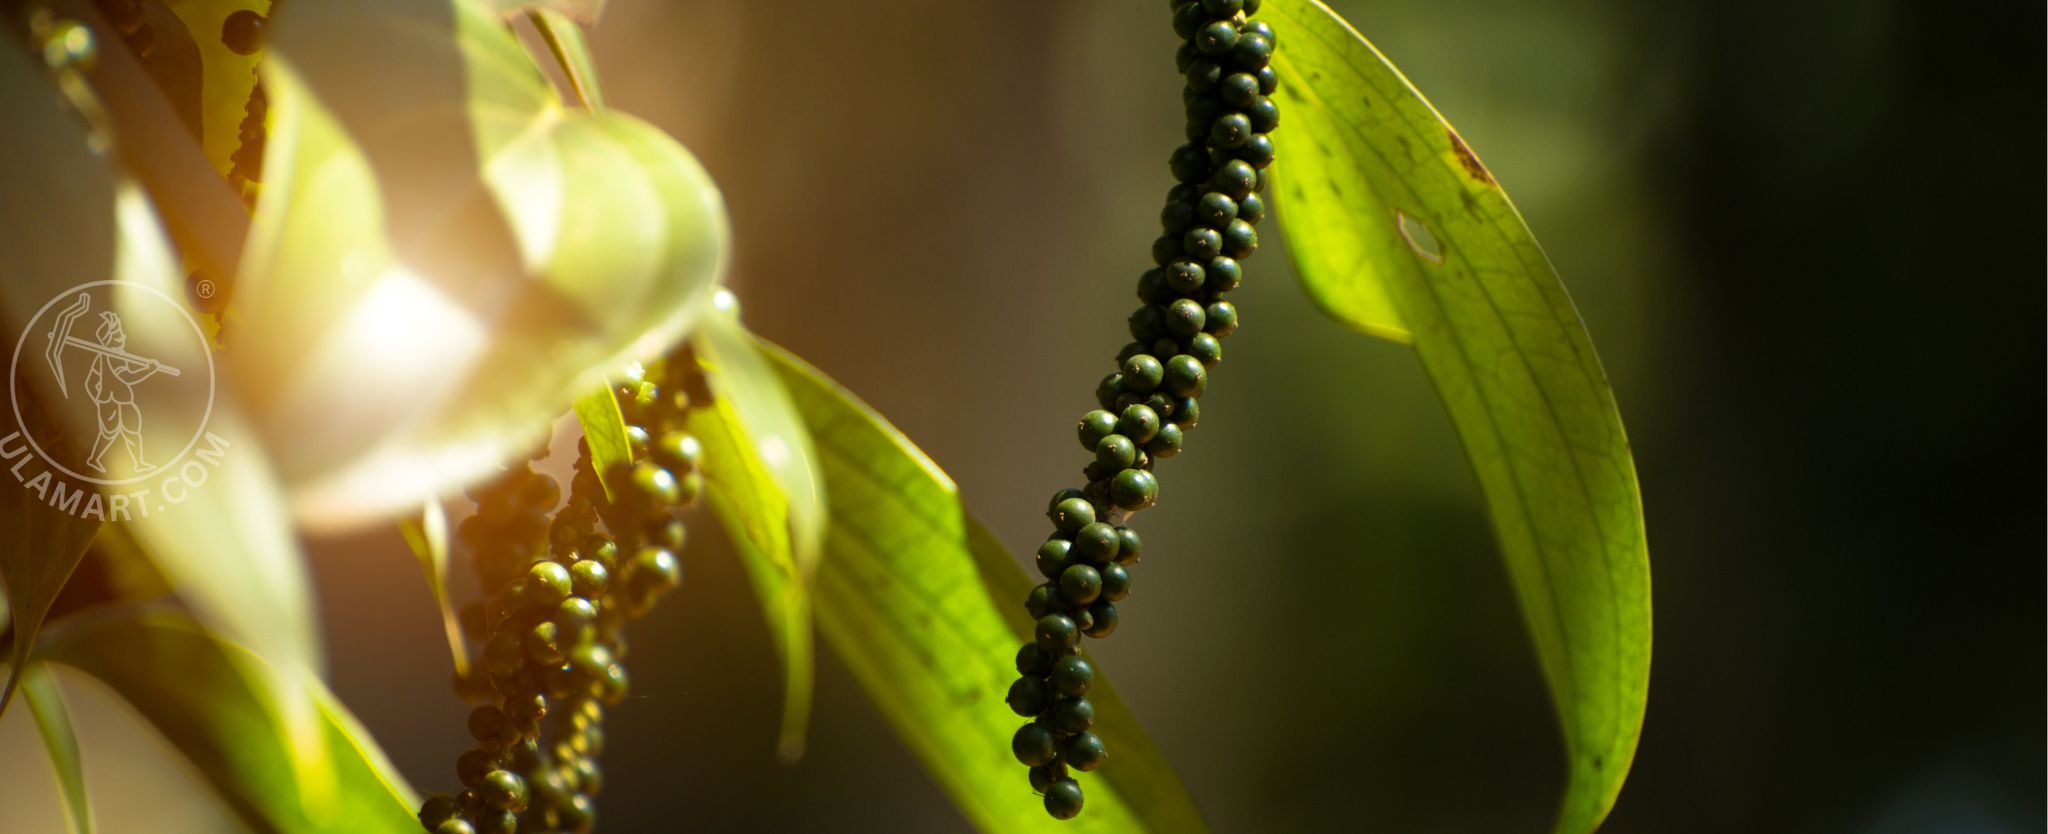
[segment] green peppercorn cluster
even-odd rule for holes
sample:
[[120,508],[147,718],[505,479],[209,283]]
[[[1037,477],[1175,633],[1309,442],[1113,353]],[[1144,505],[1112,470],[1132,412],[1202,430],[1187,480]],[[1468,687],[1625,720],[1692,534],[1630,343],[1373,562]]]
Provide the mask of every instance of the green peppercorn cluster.
[[1118,627],[1117,603],[1131,592],[1130,566],[1140,557],[1141,540],[1123,521],[1157,501],[1156,463],[1181,452],[1187,432],[1197,427],[1209,373],[1223,358],[1221,342],[1239,325],[1236,307],[1224,297],[1241,283],[1241,262],[1259,248],[1255,228],[1267,211],[1260,193],[1275,152],[1268,134],[1278,125],[1277,76],[1269,63],[1276,39],[1270,25],[1250,19],[1260,0],[1174,0],[1172,26],[1184,42],[1176,59],[1185,82],[1186,143],[1175,150],[1168,161],[1175,180],[1161,215],[1163,233],[1152,245],[1153,266],[1138,281],[1139,308],[1128,318],[1131,340],[1117,355],[1118,370],[1103,378],[1096,391],[1099,407],[1080,418],[1078,440],[1096,459],[1085,467],[1086,487],[1055,493],[1047,512],[1056,530],[1036,554],[1036,565],[1047,581],[1032,590],[1025,605],[1036,622],[1034,640],[1017,652],[1017,679],[1005,699],[1013,711],[1032,720],[1013,736],[1013,754],[1030,769],[1029,782],[1055,818],[1070,819],[1082,810],[1083,792],[1069,771],[1093,771],[1107,756],[1088,696],[1096,671],[1079,650],[1081,636],[1107,637]]
[[617,704],[627,692],[625,622],[643,615],[682,580],[678,554],[687,536],[676,512],[694,503],[702,489],[698,443],[682,429],[693,388],[702,391],[687,356],[635,372],[615,392],[627,421],[633,461],[601,481],[592,464],[587,442],[581,443],[566,502],[555,481],[523,462],[471,493],[478,511],[458,528],[458,539],[474,557],[474,570],[490,598],[460,611],[466,633],[483,644],[478,664],[454,682],[457,694],[477,704],[467,723],[476,745],[456,761],[462,793],[430,797],[418,815],[425,829],[436,834],[510,834],[514,832],[588,832],[594,824],[594,799],[603,786],[597,759],[604,746],[604,707]]

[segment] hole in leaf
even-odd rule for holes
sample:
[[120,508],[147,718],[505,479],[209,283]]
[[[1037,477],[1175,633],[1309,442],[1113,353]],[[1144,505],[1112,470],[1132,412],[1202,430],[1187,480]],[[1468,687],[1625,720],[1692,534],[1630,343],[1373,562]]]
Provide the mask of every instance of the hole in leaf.
[[1399,210],[1396,210],[1397,228],[1406,243],[1417,255],[1432,263],[1444,263],[1444,258],[1441,245],[1431,232],[1427,225]]

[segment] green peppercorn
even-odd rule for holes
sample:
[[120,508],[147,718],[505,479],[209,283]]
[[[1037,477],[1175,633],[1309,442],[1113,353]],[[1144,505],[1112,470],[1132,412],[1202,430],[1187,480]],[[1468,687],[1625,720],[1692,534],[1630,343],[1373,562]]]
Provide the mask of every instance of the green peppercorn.
[[[1133,339],[1142,343],[1150,343],[1167,335],[1164,327],[1164,323],[1160,309],[1155,306],[1147,305],[1137,309],[1127,318],[1128,330]],[[1120,376],[1119,380],[1123,383],[1125,390],[1129,390],[1133,382]]]
[[[1157,389],[1163,374],[1163,367],[1158,359],[1149,355],[1142,354],[1129,358],[1122,366],[1123,387],[1132,393],[1145,394]],[[1157,310],[1147,306],[1146,310]]]
[[1060,576],[1060,593],[1063,600],[1070,605],[1082,606],[1092,602],[1099,597],[1102,583],[1101,576],[1094,567],[1084,564],[1075,564],[1069,566]]
[[542,562],[531,566],[528,572],[524,595],[527,603],[536,611],[545,611],[551,609],[572,592],[572,578],[568,569],[556,562]]
[[431,829],[434,834],[477,834],[475,827],[468,821],[460,817],[451,817],[442,820]]
[[1180,38],[1190,42],[1194,41],[1198,33],[1210,20],[1211,16],[1198,3],[1190,2],[1174,8],[1173,29]]
[[1093,705],[1085,698],[1068,698],[1061,700],[1053,706],[1052,713],[1053,721],[1063,732],[1076,733],[1087,731],[1093,726],[1095,719]]
[[1277,72],[1269,66],[1257,70],[1254,74],[1259,80],[1261,93],[1268,96],[1273,95],[1277,90],[1280,82]]
[[1247,195],[1246,200],[1240,203],[1243,209],[1239,218],[1255,225],[1263,219],[1265,212],[1263,201],[1257,194]]
[[432,831],[444,821],[455,816],[457,811],[457,804],[454,798],[446,794],[437,793],[431,795],[424,801],[418,814],[418,819],[427,830]]
[[1113,562],[1098,569],[1102,580],[1102,589],[1101,598],[1112,602],[1121,600],[1128,596],[1131,590],[1131,575],[1121,563]]
[[1062,764],[1055,762],[1051,764],[1033,767],[1029,769],[1029,780],[1034,792],[1042,794],[1056,781],[1068,778],[1067,768]]
[[1250,70],[1266,69],[1272,55],[1272,41],[1255,31],[1247,33],[1241,33],[1229,56],[1229,62],[1238,68]]
[[1079,630],[1073,619],[1064,614],[1052,613],[1039,618],[1035,630],[1035,638],[1038,645],[1056,655],[1064,655],[1078,645]]
[[1135,444],[1129,438],[1119,434],[1109,434],[1096,446],[1096,460],[1106,467],[1112,467],[1111,472],[1134,465],[1138,450]]
[[1097,768],[1107,756],[1106,748],[1099,736],[1091,732],[1081,732],[1069,740],[1061,752],[1061,759],[1072,768],[1086,772]]
[[1166,364],[1163,382],[1165,389],[1176,396],[1198,397],[1204,392],[1206,384],[1206,371],[1204,365],[1192,355],[1180,354],[1169,359]]
[[[1055,537],[1047,540],[1036,552],[1035,563],[1041,573],[1049,579],[1057,579],[1070,563],[1070,551],[1073,544],[1067,539]],[[1073,499],[1085,503],[1085,499]]]
[[1274,149],[1269,138],[1264,133],[1253,133],[1235,153],[1236,158],[1249,164],[1258,169],[1264,169],[1272,163],[1275,157]]
[[1181,256],[1178,236],[1162,235],[1154,240],[1151,249],[1154,265],[1164,266]]
[[597,563],[610,570],[615,569],[617,565],[617,547],[614,541],[607,538],[595,536],[585,542],[579,551],[583,558]]
[[1076,561],[1102,566],[1115,558],[1120,541],[1116,528],[1104,522],[1096,522],[1083,528],[1075,534],[1072,553]]
[[1202,195],[1195,207],[1194,213],[1195,221],[1206,227],[1219,229],[1237,217],[1237,203],[1226,195],[1210,192]]
[[1075,780],[1070,778],[1053,781],[1044,791],[1044,805],[1049,815],[1057,819],[1066,820],[1078,816],[1084,805],[1083,791]]
[[1240,37],[1239,33],[1235,25],[1228,21],[1218,20],[1203,26],[1191,40],[1204,56],[1217,56],[1230,52],[1235,46]]
[[1220,339],[1226,337],[1236,330],[1239,324],[1237,311],[1234,305],[1227,301],[1217,301],[1209,304],[1205,312],[1206,324],[1204,330]]
[[1072,697],[1085,696],[1094,683],[1095,672],[1091,663],[1085,658],[1078,655],[1068,655],[1057,660],[1049,677],[1051,684],[1060,694]]
[[680,585],[682,570],[681,565],[673,553],[665,549],[656,547],[643,547],[636,554],[628,572],[645,577],[661,590],[670,590]]
[[474,788],[481,784],[486,774],[492,772],[495,766],[489,753],[480,749],[470,749],[460,755],[456,763],[456,771],[459,781],[466,787]]
[[1077,607],[1068,612],[1068,616],[1074,621],[1078,631],[1084,634],[1093,626],[1093,619],[1086,607]]
[[1121,413],[1117,426],[1117,433],[1130,438],[1133,442],[1141,444],[1149,441],[1157,432],[1161,422],[1157,412],[1150,407],[1140,404],[1135,404],[1125,408]]
[[1194,183],[1202,182],[1209,174],[1209,162],[1206,150],[1197,144],[1190,143],[1182,145],[1174,151],[1169,160],[1169,166],[1174,177],[1181,182]]
[[1118,527],[1119,540],[1120,540],[1116,562],[1121,565],[1128,565],[1136,562],[1141,558],[1142,542],[1136,531],[1128,527]]
[[1244,110],[1254,104],[1260,95],[1258,79],[1249,72],[1237,72],[1227,75],[1219,81],[1217,92],[1219,99],[1230,107]]
[[543,622],[534,626],[526,632],[523,642],[526,657],[536,665],[549,666],[563,662],[565,655],[561,640],[562,629],[554,622]]
[[1156,479],[1151,472],[1140,469],[1127,469],[1117,474],[1112,481],[1110,496],[1113,503],[1120,508],[1133,511],[1151,506],[1156,502],[1157,492],[1157,484]]
[[1184,441],[1183,431],[1178,424],[1169,422],[1161,427],[1160,432],[1146,446],[1146,452],[1155,458],[1162,459],[1173,457],[1181,451]]
[[559,603],[549,617],[551,623],[560,627],[562,635],[572,637],[594,622],[597,616],[596,606],[589,600],[582,597],[572,596]]
[[1183,241],[1184,248],[1190,256],[1206,260],[1214,257],[1222,253],[1222,237],[1217,230],[1202,228],[1190,229],[1184,236]]
[[251,10],[243,9],[230,13],[222,22],[221,43],[237,55],[251,55],[262,48],[264,31],[267,21],[264,16]]
[[1088,628],[1084,629],[1084,633],[1091,637],[1099,639],[1109,637],[1115,630],[1118,624],[1118,612],[1115,605],[1106,600],[1098,599],[1085,610],[1091,622]]
[[1042,677],[1050,673],[1054,660],[1053,655],[1034,643],[1026,643],[1018,652],[1015,665],[1020,675]]
[[1220,166],[1209,181],[1210,187],[1240,201],[1257,189],[1258,173],[1251,165],[1240,160],[1232,160]]
[[[1167,330],[1174,336],[1183,339],[1200,332],[1205,324],[1205,313],[1201,303],[1192,299],[1183,298],[1176,300],[1165,308],[1164,318]],[[1176,345],[1169,339],[1165,346],[1171,348]]]
[[664,434],[652,449],[652,456],[657,463],[673,471],[689,471],[697,467],[702,455],[702,445],[695,437],[684,431],[672,431]]
[[681,500],[680,490],[674,475],[668,470],[651,462],[643,461],[634,465],[631,474],[631,485],[637,499],[645,503],[648,508],[659,510],[675,505]]
[[1225,69],[1220,62],[1207,58],[1202,58],[1191,62],[1183,74],[1188,90],[1198,94],[1202,94],[1212,90],[1225,73]]
[[[1219,118],[1208,131],[1208,142],[1216,148],[1242,148],[1251,137],[1251,120],[1242,113],[1228,113]],[[1235,199],[1236,195],[1230,195]]]
[[1188,355],[1192,357],[1205,368],[1213,368],[1222,361],[1223,356],[1221,342],[1211,334],[1205,332],[1196,334],[1188,339]]
[[[1241,35],[1249,35],[1256,34],[1266,39],[1270,45],[1275,42],[1276,35],[1271,26],[1263,21],[1249,20],[1240,28]],[[1256,4],[1247,4],[1247,15],[1256,12]]]
[[[1168,265],[1165,275],[1167,287],[1175,293],[1190,294],[1200,291],[1206,283],[1205,268],[1191,260],[1177,260]],[[1176,253],[1181,251],[1180,243],[1176,242]]]
[[589,560],[581,560],[571,565],[569,571],[571,578],[571,592],[577,597],[594,598],[602,595],[609,582],[609,572],[603,564]]
[[1013,753],[1020,762],[1028,766],[1039,766],[1051,763],[1057,755],[1057,743],[1053,732],[1045,726],[1032,722],[1021,727],[1013,737]]
[[1176,200],[1166,203],[1161,212],[1160,221],[1162,229],[1165,233],[1174,234],[1183,232],[1195,223],[1195,206],[1189,202]]
[[1085,498],[1070,498],[1063,501],[1056,507],[1052,521],[1060,532],[1070,534],[1095,521],[1094,507]]
[[1059,514],[1059,508],[1065,502],[1072,499],[1086,499],[1084,493],[1078,489],[1067,487],[1059,490],[1051,497],[1047,504],[1046,515],[1049,520],[1056,519]]
[[1006,697],[1006,702],[1017,715],[1028,717],[1037,716],[1044,712],[1050,704],[1052,699],[1050,689],[1044,680],[1026,676],[1014,681]]
[[515,812],[524,808],[528,798],[526,783],[517,775],[505,770],[492,770],[485,775],[478,787],[479,794],[487,804],[496,809]]

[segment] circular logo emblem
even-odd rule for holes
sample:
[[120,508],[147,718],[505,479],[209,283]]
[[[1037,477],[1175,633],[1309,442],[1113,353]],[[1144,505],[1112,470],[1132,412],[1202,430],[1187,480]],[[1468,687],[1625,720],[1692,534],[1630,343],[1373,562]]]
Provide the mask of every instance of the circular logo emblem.
[[10,398],[21,437],[50,467],[74,479],[104,487],[131,484],[178,467],[205,435],[213,404],[215,371],[206,335],[179,300],[138,282],[107,280],[76,285],[52,297],[21,330],[10,365]]

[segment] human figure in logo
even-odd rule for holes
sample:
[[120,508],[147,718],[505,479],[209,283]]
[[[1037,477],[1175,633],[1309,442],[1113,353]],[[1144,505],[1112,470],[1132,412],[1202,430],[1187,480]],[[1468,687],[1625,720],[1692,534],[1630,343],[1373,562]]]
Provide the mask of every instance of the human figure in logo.
[[[157,468],[145,460],[141,430],[141,414],[135,399],[133,385],[154,375],[163,367],[160,363],[96,354],[85,381],[86,390],[96,407],[99,432],[86,464],[96,471],[106,472],[102,458],[113,448],[115,440],[121,440],[127,449],[136,475],[145,474]],[[127,338],[118,315],[111,312],[100,312],[102,322],[94,334],[99,345],[116,350],[124,350]]]

